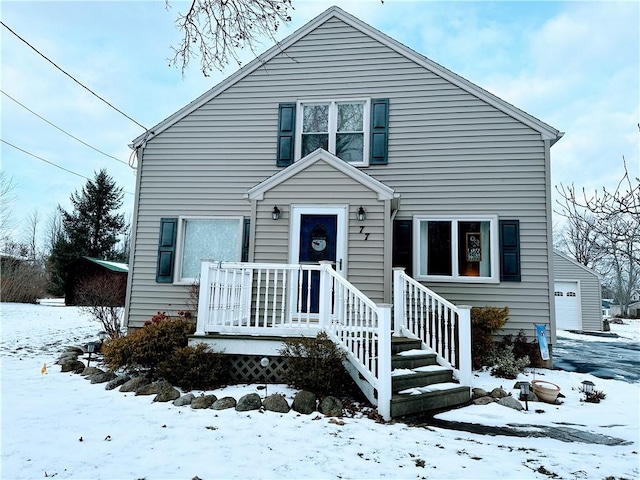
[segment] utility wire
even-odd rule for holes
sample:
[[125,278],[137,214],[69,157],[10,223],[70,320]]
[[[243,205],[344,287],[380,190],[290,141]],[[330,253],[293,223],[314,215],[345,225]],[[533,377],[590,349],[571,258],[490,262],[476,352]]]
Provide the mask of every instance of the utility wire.
[[78,138],[62,129],[32,110],[2,90],[0,88],[0,92],[19,105],[31,113],[55,128],[72,138],[86,146],[103,155],[126,165],[130,166],[128,163],[115,157],[108,154],[98,149]]
[[[90,178],[61,166],[29,152],[6,141],[0,138],[0,142],[10,146],[17,150],[18,150],[26,154],[42,161],[64,171],[90,181],[93,181]],[[123,190],[123,193],[133,195],[133,193]]]
[[33,46],[19,35],[3,22],[0,19],[0,23],[15,36],[56,68],[100,100],[134,123],[141,127],[146,131],[148,129],[132,118],[120,110],[103,98],[94,92],[60,67],[47,57],[39,51]]

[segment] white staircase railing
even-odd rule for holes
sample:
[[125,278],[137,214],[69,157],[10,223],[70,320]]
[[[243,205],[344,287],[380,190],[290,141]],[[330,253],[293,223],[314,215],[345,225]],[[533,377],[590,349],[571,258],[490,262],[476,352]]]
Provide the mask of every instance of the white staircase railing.
[[221,333],[259,335],[293,335],[314,336],[320,330],[326,331],[330,338],[347,353],[349,363],[345,365],[370,401],[378,406],[378,411],[383,418],[390,419],[391,386],[391,305],[377,305],[333,269],[330,262],[309,265],[214,262],[204,261],[201,268],[199,301],[196,334]]
[[471,338],[470,306],[456,306],[404,273],[404,268],[394,268],[393,274],[394,304],[394,334],[411,337],[422,340],[423,347],[429,348],[435,352],[439,364],[453,367],[454,375],[462,385],[472,386]]

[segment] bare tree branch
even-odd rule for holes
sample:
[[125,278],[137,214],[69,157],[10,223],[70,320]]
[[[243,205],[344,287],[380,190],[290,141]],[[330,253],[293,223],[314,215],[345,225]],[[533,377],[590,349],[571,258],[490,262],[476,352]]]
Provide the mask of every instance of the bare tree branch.
[[[640,241],[640,180],[636,177],[635,182],[631,180],[627,169],[626,162],[624,162],[624,175],[613,192],[603,188],[601,193],[596,190],[590,197],[583,188],[581,196],[577,195],[575,185],[568,186],[560,185],[555,187],[561,198],[557,203],[560,209],[555,212],[568,219],[570,223],[582,222],[590,225],[589,230],[598,237],[601,245],[607,245],[610,250],[617,244],[630,242],[637,247]],[[631,258],[636,264],[640,265],[640,248],[631,248],[629,251]]]
[[567,226],[564,233],[564,245],[572,256],[578,261],[605,274],[604,283],[610,290],[621,307],[622,315],[626,314],[634,291],[640,287],[640,179],[631,180],[624,162],[624,175],[613,192],[603,188],[601,193],[597,191],[589,196],[583,188],[581,196],[577,195],[574,184],[568,187],[561,185],[556,188],[562,199],[556,201],[560,209],[555,212],[567,219]]
[[[265,36],[275,41],[274,36],[281,24],[291,22],[289,12],[293,7],[290,0],[193,0],[187,14],[179,14],[175,22],[182,35],[182,40],[177,47],[172,47],[175,56],[170,60],[170,65],[179,65],[183,75],[190,61],[200,56],[200,68],[205,77],[214,69],[222,70],[232,60],[241,65],[239,53],[242,49],[248,48],[256,55],[255,49],[260,37]],[[170,0],[165,0],[166,7],[170,9]]]

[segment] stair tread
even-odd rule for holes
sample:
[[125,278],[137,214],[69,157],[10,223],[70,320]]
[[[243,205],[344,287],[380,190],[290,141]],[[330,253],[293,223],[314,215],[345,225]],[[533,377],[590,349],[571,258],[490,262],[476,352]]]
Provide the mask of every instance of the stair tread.
[[421,373],[441,372],[446,371],[451,371],[452,369],[448,367],[439,365],[428,365],[409,369],[405,368],[395,369],[391,372],[392,377],[400,377],[404,376],[417,375]]
[[470,388],[459,384],[460,383],[447,382],[445,383],[439,383],[430,385],[426,385],[421,387],[414,387],[403,390],[397,393],[399,394],[397,395],[410,397],[411,396],[431,393],[438,392],[442,392],[450,390],[455,390],[463,388]]
[[412,350],[408,350],[400,352],[395,355],[405,357],[417,356],[430,355],[434,355],[433,351],[429,349],[410,349]]

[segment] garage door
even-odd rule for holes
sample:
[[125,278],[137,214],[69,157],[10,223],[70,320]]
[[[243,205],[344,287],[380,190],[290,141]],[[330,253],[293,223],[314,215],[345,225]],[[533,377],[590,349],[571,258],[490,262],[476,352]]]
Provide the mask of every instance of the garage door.
[[580,330],[582,327],[580,319],[580,310],[578,288],[578,282],[557,281],[555,284],[555,298],[556,320],[556,328],[563,330]]

